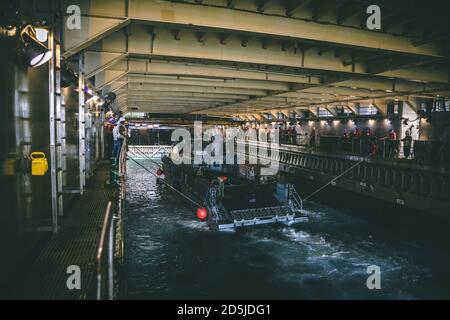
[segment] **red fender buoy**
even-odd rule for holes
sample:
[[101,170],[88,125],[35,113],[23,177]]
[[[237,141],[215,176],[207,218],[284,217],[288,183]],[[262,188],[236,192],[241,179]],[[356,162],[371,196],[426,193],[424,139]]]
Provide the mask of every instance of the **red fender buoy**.
[[207,212],[206,208],[202,207],[201,207],[197,209],[197,217],[201,220],[203,220],[207,218]]

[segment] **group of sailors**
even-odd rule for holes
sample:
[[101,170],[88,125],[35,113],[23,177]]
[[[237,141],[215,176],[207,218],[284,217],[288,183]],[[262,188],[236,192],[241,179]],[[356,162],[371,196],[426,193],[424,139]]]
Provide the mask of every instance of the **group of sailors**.
[[129,125],[121,111],[118,113],[114,113],[109,116],[109,119],[106,125],[107,129],[112,133],[113,144],[112,153],[112,158],[118,159],[124,141],[130,137]]
[[412,145],[413,141],[411,131],[406,129],[405,133],[405,137],[402,139],[398,139],[398,136],[395,130],[391,129],[388,135],[380,138],[369,128],[361,129],[357,128],[349,133],[347,129],[344,129],[343,138],[344,143],[350,144],[351,139],[358,139],[361,143],[361,151],[366,154],[370,154],[374,156],[380,153],[378,141],[386,141],[385,157],[390,158],[396,158],[398,155],[399,142],[402,141],[403,143],[403,154],[405,159],[408,159],[412,154]]

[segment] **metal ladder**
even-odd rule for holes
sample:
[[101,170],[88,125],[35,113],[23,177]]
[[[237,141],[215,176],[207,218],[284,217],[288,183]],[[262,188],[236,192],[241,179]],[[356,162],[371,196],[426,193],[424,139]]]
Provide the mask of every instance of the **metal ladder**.
[[295,188],[292,184],[288,184],[288,202],[290,207],[295,211],[302,211],[303,209],[303,201],[302,199],[297,192]]
[[217,205],[216,199],[217,195],[217,189],[215,188],[209,188],[207,192],[205,197],[204,204],[206,208],[212,208],[213,218],[213,219],[216,223],[219,219],[219,209]]

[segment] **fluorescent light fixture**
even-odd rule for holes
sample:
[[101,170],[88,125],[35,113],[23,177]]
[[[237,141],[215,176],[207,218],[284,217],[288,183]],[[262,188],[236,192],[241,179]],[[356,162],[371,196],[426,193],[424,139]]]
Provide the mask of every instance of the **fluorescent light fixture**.
[[48,30],[43,28],[35,28],[36,35],[36,39],[41,42],[47,42],[48,38]]
[[53,56],[53,52],[40,42],[36,37],[36,33],[35,29],[30,26],[26,26],[21,32],[20,37],[22,44],[22,51],[23,55],[26,60],[27,64],[31,67],[37,67],[49,61]]

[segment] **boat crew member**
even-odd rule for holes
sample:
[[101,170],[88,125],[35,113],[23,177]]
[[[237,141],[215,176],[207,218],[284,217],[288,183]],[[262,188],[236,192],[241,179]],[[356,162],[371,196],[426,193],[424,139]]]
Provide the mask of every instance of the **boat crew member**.
[[218,186],[218,199],[222,199],[224,196],[225,183],[228,179],[229,178],[225,176],[221,176],[217,178]]
[[114,142],[113,157],[117,159],[118,159],[123,142],[127,137],[127,130],[124,124],[125,122],[125,118],[121,117],[116,125],[113,130],[113,136]]
[[406,136],[402,139],[403,143],[403,148],[404,158],[407,159],[408,159],[411,153],[412,142],[412,138],[411,133],[408,129],[405,133]]

